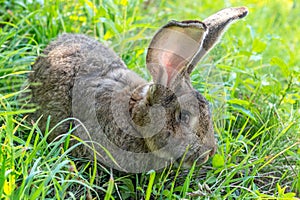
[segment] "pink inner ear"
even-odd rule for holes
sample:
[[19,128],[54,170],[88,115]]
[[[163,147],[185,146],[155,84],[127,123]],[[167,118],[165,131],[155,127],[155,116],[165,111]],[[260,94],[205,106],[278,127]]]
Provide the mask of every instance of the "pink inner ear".
[[173,52],[171,52],[163,51],[161,54],[160,62],[163,67],[165,67],[168,77],[168,84],[172,78],[177,75],[180,70],[181,70],[182,66],[184,63],[185,59],[184,59],[177,55]]
[[172,62],[172,59],[171,59],[173,55],[172,53],[168,52],[163,52],[161,55],[161,63],[163,66],[170,67],[174,66]]
[[196,21],[175,22],[173,21],[168,24],[158,31],[150,43],[147,55],[147,66],[153,78],[153,80],[160,83],[169,85],[172,84],[173,80],[177,80],[176,76],[186,70],[188,66],[192,59],[201,47],[203,39],[206,33],[206,27],[203,23]]

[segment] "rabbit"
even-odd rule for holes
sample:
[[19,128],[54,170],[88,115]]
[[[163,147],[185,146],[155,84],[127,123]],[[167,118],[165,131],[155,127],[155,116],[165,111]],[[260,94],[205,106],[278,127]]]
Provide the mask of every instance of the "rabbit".
[[[81,34],[63,34],[45,48],[43,55],[39,56],[32,67],[33,73],[29,75],[30,88],[32,92],[31,101],[38,106],[38,110],[34,113],[33,117],[36,121],[41,115],[45,116],[39,122],[40,128],[45,129],[47,121],[47,116],[51,116],[51,127],[69,116],[79,120],[74,122],[78,125],[73,134],[85,143],[75,148],[73,154],[79,157],[86,156],[92,160],[96,157],[100,163],[121,171],[137,173],[143,172],[153,169],[160,169],[171,163],[182,163],[183,166],[190,167],[194,164],[199,165],[207,161],[216,151],[217,145],[214,133],[212,117],[208,101],[191,85],[190,74],[201,58],[208,53],[218,41],[226,28],[234,21],[245,17],[249,10],[245,7],[233,7],[224,9],[209,17],[202,22],[197,20],[171,21],[158,30],[149,45],[146,57],[146,66],[152,77],[152,81],[148,82],[132,71],[128,69],[124,63],[114,52],[97,41]],[[56,128],[48,139],[53,140],[69,130],[71,121],[67,121]]]

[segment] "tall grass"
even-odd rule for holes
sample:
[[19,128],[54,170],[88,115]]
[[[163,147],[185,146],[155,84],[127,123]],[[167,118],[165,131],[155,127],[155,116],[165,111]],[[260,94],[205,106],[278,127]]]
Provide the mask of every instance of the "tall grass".
[[[38,1],[15,0],[7,1],[1,0],[0,6],[0,197],[4,199],[291,199],[300,195],[300,72],[299,64],[300,40],[299,16],[300,8],[296,1],[258,1],[254,0],[208,1],[126,1],[100,0],[56,1],[52,0]],[[53,127],[48,127],[47,132],[41,132],[38,127],[38,122],[31,122],[26,115],[35,110],[35,106],[28,103],[27,76],[35,59],[49,42],[62,32],[72,32],[83,33],[94,37],[117,52],[130,68],[149,80],[150,76],[145,68],[145,59],[146,47],[155,31],[169,20],[203,19],[223,7],[246,5],[250,11],[249,16],[243,21],[233,25],[224,36],[221,42],[199,65],[192,75],[193,85],[211,102],[218,145],[217,154],[204,165],[200,167],[193,167],[189,170],[169,167],[160,172],[151,171],[145,174],[124,174],[107,169],[99,164],[73,158],[69,154],[71,148],[67,142],[73,130],[50,143],[46,140]]]

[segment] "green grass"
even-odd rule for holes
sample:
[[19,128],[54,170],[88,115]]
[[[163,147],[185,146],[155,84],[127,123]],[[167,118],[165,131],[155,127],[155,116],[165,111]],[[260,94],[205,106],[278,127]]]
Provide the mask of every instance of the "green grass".
[[[241,1],[237,0],[225,1],[183,1],[179,0],[169,1],[150,1],[149,6],[143,1],[84,0],[72,1],[44,1],[44,5],[35,1],[18,0],[8,1],[0,0],[0,198],[5,199],[291,199],[300,195],[300,47],[300,4],[296,1],[259,1],[253,0]],[[44,133],[39,130],[38,124],[30,121],[27,116],[35,107],[27,102],[26,94],[28,94],[26,81],[31,65],[47,44],[59,34],[63,32],[75,32],[90,35],[115,50],[131,69],[147,79],[151,79],[145,67],[145,58],[146,48],[155,31],[169,20],[203,19],[223,7],[245,5],[251,10],[246,19],[233,25],[224,36],[221,42],[198,66],[192,75],[193,85],[211,102],[218,145],[217,154],[204,165],[186,170],[169,167],[160,172],[151,171],[144,174],[122,174],[105,168],[98,163],[92,163],[69,156],[72,148],[68,143],[72,130],[51,143],[45,141],[51,132],[52,126]]]

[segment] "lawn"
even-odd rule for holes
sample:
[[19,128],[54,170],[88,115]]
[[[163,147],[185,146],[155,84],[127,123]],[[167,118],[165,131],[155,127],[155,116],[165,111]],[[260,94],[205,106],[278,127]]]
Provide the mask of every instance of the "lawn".
[[[201,0],[190,1],[142,0],[91,0],[64,1],[44,0],[0,0],[0,164],[0,199],[155,199],[296,199],[300,197],[300,30],[300,4],[295,0],[280,1],[236,0]],[[91,36],[113,49],[124,61],[128,67],[146,79],[151,80],[145,65],[147,47],[156,30],[170,20],[204,19],[220,9],[233,6],[247,6],[249,10],[248,16],[230,27],[220,42],[198,65],[191,75],[193,86],[207,98],[211,105],[214,123],[215,135],[218,141],[218,148],[215,156],[202,166],[185,169],[170,166],[159,172],[151,171],[140,174],[124,174],[107,168],[99,163],[71,157],[69,141],[72,130],[52,142],[46,141],[54,126],[43,132],[39,129],[39,123],[29,120],[28,114],[35,111],[36,106],[28,102],[29,94],[27,77],[36,58],[41,54],[48,43],[64,32],[82,33]]]

